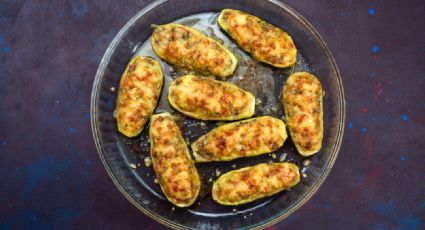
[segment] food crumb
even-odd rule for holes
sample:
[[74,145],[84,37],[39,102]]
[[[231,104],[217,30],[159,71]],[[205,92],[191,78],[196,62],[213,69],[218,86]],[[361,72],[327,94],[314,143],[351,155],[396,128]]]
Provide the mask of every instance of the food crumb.
[[303,178],[306,178],[307,176],[307,174],[306,173],[302,173]]
[[138,163],[137,166],[140,166],[142,164]]
[[244,217],[245,220],[247,218],[245,214]]
[[250,216],[254,215],[252,214],[254,213],[250,213]]
[[146,167],[150,167],[152,163],[151,158],[150,157],[146,157],[145,159],[144,157],[144,162]]
[[111,87],[110,90],[113,92],[115,92],[115,87]]
[[172,211],[176,210],[175,209],[175,207],[172,207]]
[[208,182],[212,182],[213,179],[211,178],[209,178]]
[[305,173],[307,169],[308,168],[304,167],[301,169],[301,173]]
[[311,161],[312,160],[307,159],[303,161],[303,166],[307,167],[308,166],[310,165]]
[[286,160],[287,154],[288,153],[285,153],[281,154],[281,156],[279,158],[280,161],[282,162]]
[[255,104],[258,105],[262,103],[262,100],[258,98],[256,98],[256,100]]
[[137,168],[136,164],[132,163],[129,164],[129,165],[132,169],[136,169]]
[[271,108],[271,111],[275,113],[278,111],[278,108],[275,106]]
[[237,212],[237,209],[233,208],[235,209],[232,209],[233,212]]
[[216,169],[215,174],[218,178],[221,174],[221,171],[220,171],[217,169]]
[[150,176],[150,174],[148,173],[145,175]]
[[234,164],[230,167],[235,168],[236,168],[236,165]]
[[154,183],[158,184],[159,182],[157,178],[155,178],[154,181]]
[[218,121],[216,125],[218,126],[218,127],[223,125],[226,124],[225,122],[221,121],[219,123]]
[[277,157],[275,153],[271,154],[271,156],[273,159],[277,159],[275,158]]
[[204,122],[200,122],[200,126],[202,127],[206,127],[206,123]]

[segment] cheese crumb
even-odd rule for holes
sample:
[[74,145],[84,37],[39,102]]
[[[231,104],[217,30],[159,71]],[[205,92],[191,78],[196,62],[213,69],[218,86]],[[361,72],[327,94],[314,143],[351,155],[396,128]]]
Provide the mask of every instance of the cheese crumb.
[[255,104],[258,105],[262,103],[262,100],[258,98],[256,98],[256,100]]
[[146,157],[145,159],[144,157],[144,162],[146,167],[150,167],[152,163],[151,158],[150,157]]
[[273,159],[277,159],[275,158],[277,157],[275,153],[271,154],[271,156]]
[[217,168],[215,172],[215,173],[218,178],[221,174],[221,173]]
[[176,210],[175,209],[175,207],[172,207],[172,211]]
[[237,209],[233,208],[235,209],[232,209],[233,212],[237,212]]
[[307,174],[306,173],[302,173],[303,178],[306,178],[307,176]]
[[214,180],[211,178],[209,178],[208,182],[212,182]]
[[281,156],[279,158],[280,161],[282,162],[286,160],[287,154],[288,153],[285,153],[281,154]]
[[129,164],[129,165],[132,169],[136,169],[137,168],[136,164],[132,163]]
[[230,167],[235,168],[236,168],[236,165],[234,164]]
[[110,90],[113,92],[115,92],[115,87],[111,87]]
[[312,160],[307,159],[303,161],[303,166],[307,167],[308,166],[310,165],[311,161]]
[[158,184],[159,182],[157,178],[155,178],[154,181],[154,183]]

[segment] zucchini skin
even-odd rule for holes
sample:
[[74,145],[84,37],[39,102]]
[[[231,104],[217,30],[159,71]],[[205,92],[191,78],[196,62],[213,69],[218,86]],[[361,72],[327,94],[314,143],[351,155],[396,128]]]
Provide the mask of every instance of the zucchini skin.
[[163,74],[160,64],[152,58],[148,57],[136,56],[128,64],[121,78],[118,92],[116,110],[116,115],[118,131],[124,135],[131,138],[139,135],[142,131],[145,124],[156,107],[160,96],[163,83]]
[[282,95],[287,125],[292,139],[299,153],[303,156],[310,156],[318,152],[322,146],[323,134],[324,130],[323,125],[323,91],[320,81],[312,74],[305,72],[298,72],[289,76],[283,88],[283,95]]
[[172,107],[173,107],[180,112],[192,118],[203,120],[238,120],[251,117],[255,111],[255,97],[250,93],[233,84],[208,78],[195,76],[196,75],[185,75],[171,82],[169,86],[168,99]]
[[226,124],[214,129],[197,139],[191,146],[196,162],[227,161],[243,157],[249,157],[272,152],[276,150],[282,146],[287,138],[286,127],[282,120],[268,116],[264,116]]
[[214,75],[224,79],[232,74],[236,69],[238,61],[237,57],[228,49],[222,45],[217,41],[190,27],[174,23],[161,25],[155,28],[151,38],[151,44],[156,54],[164,60],[176,66],[190,69],[201,73]]
[[163,193],[170,202],[179,207],[188,207],[194,203],[199,193],[201,184],[198,173],[191,158],[189,150],[179,128],[172,117],[169,113],[158,114],[152,115],[149,134],[151,144],[150,151],[153,167]]
[[231,171],[223,175],[214,182],[212,189],[212,196],[213,200],[222,205],[239,205],[251,202],[264,197],[267,197],[288,189],[296,185],[300,180],[299,168],[294,164],[284,162],[286,163],[272,163],[270,164],[264,163]]
[[223,9],[220,14],[217,20],[218,25],[243,49],[258,61],[266,63],[279,68],[283,68],[291,66],[296,63],[297,50],[291,37],[287,33],[257,17],[241,11],[232,9]]

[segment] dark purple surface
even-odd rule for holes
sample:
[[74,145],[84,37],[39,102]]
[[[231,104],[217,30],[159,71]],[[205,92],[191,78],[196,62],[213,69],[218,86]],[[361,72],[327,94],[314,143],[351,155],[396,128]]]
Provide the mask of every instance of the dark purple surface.
[[[153,229],[162,228],[131,205],[118,191],[110,180],[99,159],[92,138],[89,118],[90,94],[97,66],[108,45],[121,27],[150,1],[114,1],[110,0],[42,1],[1,1],[0,6],[0,200],[0,228],[95,228],[124,229],[149,227]],[[389,1],[291,0],[286,2],[311,22],[322,36],[334,56],[342,74],[347,101],[347,126],[340,154],[332,171],[325,183],[307,204],[275,227],[291,229],[342,229],[425,229],[425,69],[425,1]]]

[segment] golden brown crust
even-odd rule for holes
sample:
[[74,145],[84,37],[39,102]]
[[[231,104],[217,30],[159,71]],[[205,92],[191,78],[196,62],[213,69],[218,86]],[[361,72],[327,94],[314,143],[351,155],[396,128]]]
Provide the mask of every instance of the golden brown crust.
[[228,9],[223,9],[217,20],[219,26],[233,38],[241,48],[250,53],[256,60],[281,68],[293,65],[296,61],[297,50],[290,36],[282,30],[264,21],[257,17],[238,10]]
[[283,89],[283,102],[285,111],[286,121],[292,139],[299,153],[304,156],[309,156],[319,151],[322,145],[323,133],[323,93],[320,81],[313,75],[306,72],[299,72],[291,75],[287,80]]
[[197,119],[206,120],[236,120],[251,117],[255,111],[255,99],[252,94],[232,84],[207,78],[190,75],[186,75],[177,79],[170,83],[168,97],[170,104],[177,110],[186,115]]
[[259,117],[226,124],[214,129],[202,136],[191,145],[193,153],[197,162],[222,161],[229,161],[237,158],[254,156],[274,151],[282,146],[287,137],[286,128],[284,122],[279,119],[267,116]]
[[257,165],[236,170],[227,173],[223,175],[213,184],[212,193],[213,200],[224,205],[238,205],[250,202],[265,197],[270,196],[286,189],[288,189],[296,185],[300,180],[300,176],[298,167],[291,163],[275,163],[269,164],[263,163]]
[[160,64],[150,57],[145,57],[137,56],[131,60],[121,78],[119,90],[117,99],[116,114],[118,130],[127,137],[133,137],[140,134],[147,120],[154,110],[156,106],[161,90],[163,82],[163,76]]
[[178,207],[187,207],[194,203],[199,193],[200,187],[200,179],[192,160],[186,142],[182,136],[179,128],[170,114],[166,113],[152,115],[149,133],[151,145],[151,149],[150,149],[153,167],[162,190],[167,199]]
[[162,25],[155,28],[151,38],[151,44],[156,54],[167,62],[177,66],[187,68],[203,73],[207,73],[222,77],[227,77],[233,73],[237,65],[237,57],[231,52],[217,41],[190,27],[178,24],[171,23],[171,24]]

